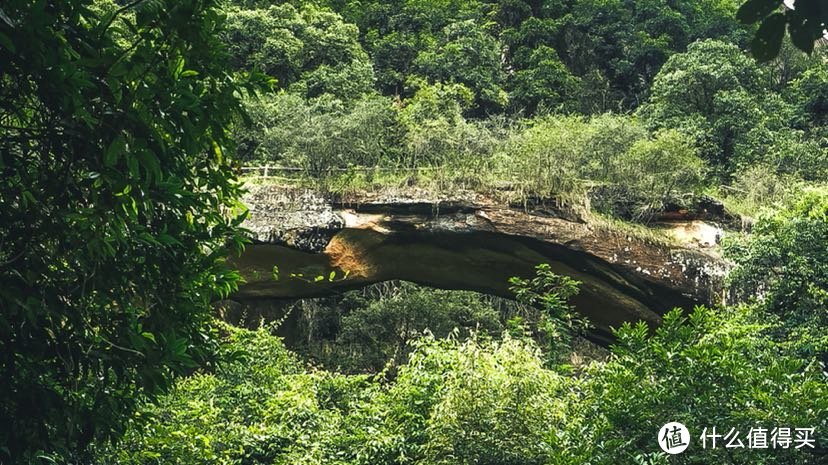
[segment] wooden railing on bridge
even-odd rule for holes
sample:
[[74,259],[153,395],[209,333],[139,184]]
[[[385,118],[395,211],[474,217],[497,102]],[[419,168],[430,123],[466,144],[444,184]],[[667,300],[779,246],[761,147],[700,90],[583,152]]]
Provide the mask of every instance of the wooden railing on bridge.
[[[272,177],[284,177],[284,174],[300,174],[308,171],[300,167],[287,167],[275,165],[261,165],[259,166],[249,165],[240,167],[242,175],[261,177],[265,178]],[[413,172],[430,171],[443,168],[436,166],[431,166],[427,167],[367,167],[327,168],[322,171],[329,173],[334,172],[342,173],[349,172]]]

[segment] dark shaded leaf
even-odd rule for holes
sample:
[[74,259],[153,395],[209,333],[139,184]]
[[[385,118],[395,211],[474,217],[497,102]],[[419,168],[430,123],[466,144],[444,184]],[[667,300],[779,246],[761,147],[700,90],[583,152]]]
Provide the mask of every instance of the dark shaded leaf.
[[124,151],[126,147],[126,140],[123,134],[119,134],[110,144],[106,151],[104,155],[104,164],[108,167],[112,167],[116,164],[118,159]]
[[747,24],[752,24],[761,20],[771,13],[779,8],[783,3],[779,0],[749,0],[742,5],[738,10],[735,17],[740,21]]
[[811,53],[814,49],[815,43],[823,34],[823,30],[821,26],[818,22],[811,18],[806,17],[802,11],[796,10],[788,12],[788,17],[789,22],[788,29],[790,34],[792,43],[801,50],[807,53]]
[[10,38],[6,35],[1,32],[0,33],[0,46],[4,47],[13,53],[17,50],[16,49]]
[[760,61],[768,61],[776,57],[780,50],[785,31],[786,19],[782,13],[777,13],[770,16],[764,20],[751,43],[751,51],[755,58]]

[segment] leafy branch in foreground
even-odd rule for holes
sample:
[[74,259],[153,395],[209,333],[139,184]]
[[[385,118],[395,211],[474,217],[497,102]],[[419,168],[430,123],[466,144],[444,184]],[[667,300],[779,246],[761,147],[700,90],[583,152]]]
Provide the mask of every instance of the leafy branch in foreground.
[[789,3],[794,7],[788,8],[788,3],[781,0],[748,0],[739,9],[737,13],[737,19],[748,24],[760,23],[751,44],[751,49],[754,56],[761,61],[768,61],[779,55],[785,33],[786,26],[794,45],[801,50],[810,54],[814,49],[816,41],[825,36],[825,30],[828,25],[828,4],[823,0],[798,0]]
[[[232,291],[239,276],[222,264],[229,251],[241,249],[237,198],[241,190],[226,156],[233,147],[226,129],[240,113],[240,83],[227,73],[218,38],[222,20],[214,0],[194,0],[137,2],[127,10],[110,1],[71,0],[56,2],[4,1],[0,33],[0,246],[0,388],[0,463],[30,463],[37,457],[82,462],[88,443],[120,435],[130,412],[146,395],[154,396],[166,390],[175,374],[191,371],[214,351],[209,302]],[[253,80],[243,85],[253,91]]]
[[529,279],[514,277],[510,279],[510,289],[515,295],[518,302],[541,309],[542,314],[537,323],[538,336],[551,355],[562,355],[567,353],[571,347],[572,340],[575,336],[582,335],[590,326],[588,319],[576,312],[573,306],[568,303],[569,299],[578,294],[580,282],[566,276],[553,273],[549,264],[540,264],[535,267],[536,276]]

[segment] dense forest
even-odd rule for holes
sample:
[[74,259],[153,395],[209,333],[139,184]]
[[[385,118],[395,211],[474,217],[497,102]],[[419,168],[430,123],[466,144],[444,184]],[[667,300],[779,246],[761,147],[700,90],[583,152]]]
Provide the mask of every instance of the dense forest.
[[[824,464],[828,462],[828,53],[828,6],[823,0],[342,0],[5,0],[0,6],[0,380],[0,464],[339,464],[343,465],[740,464]],[[594,343],[592,322],[571,302],[584,284],[539,262],[533,275],[510,279],[511,298],[390,281],[322,298],[281,302],[276,315],[227,315],[221,307],[246,281],[231,260],[250,244],[242,193],[264,183],[337,198],[355,193],[473,193],[518,211],[535,201],[576,212],[580,222],[633,234],[659,236],[653,222],[667,211],[687,211],[702,201],[719,205],[733,222],[709,253],[729,266],[722,300],[688,308],[657,308],[660,326],[630,320],[614,330],[612,344]],[[675,420],[693,434],[687,452],[670,456],[659,447],[659,427]],[[264,166],[278,177],[251,176],[247,168]]]

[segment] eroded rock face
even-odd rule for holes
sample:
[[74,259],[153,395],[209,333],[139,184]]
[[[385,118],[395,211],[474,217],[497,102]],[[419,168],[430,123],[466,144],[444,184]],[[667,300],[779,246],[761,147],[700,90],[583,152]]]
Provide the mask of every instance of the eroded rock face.
[[[309,191],[291,191],[272,186],[254,188],[246,199],[252,213],[244,225],[254,233],[255,242],[237,262],[247,281],[236,296],[241,299],[310,297],[360,287],[370,283],[398,279],[447,289],[467,289],[511,298],[507,279],[512,276],[529,277],[538,263],[549,263],[555,272],[581,280],[581,292],[572,303],[592,320],[601,335],[626,321],[643,320],[658,325],[661,314],[674,307],[721,301],[722,280],[728,266],[705,249],[681,247],[593,225],[551,205],[533,205],[528,208],[503,207],[477,194],[450,199],[365,197],[331,201]],[[278,279],[274,279],[273,266],[278,267]]]
[[321,252],[333,236],[345,226],[342,217],[334,213],[330,204],[322,197],[309,190],[283,189],[275,189],[271,186],[254,186],[249,187],[243,201],[248,206],[250,213],[243,226],[250,231],[252,240],[258,243],[279,244],[305,251]]

